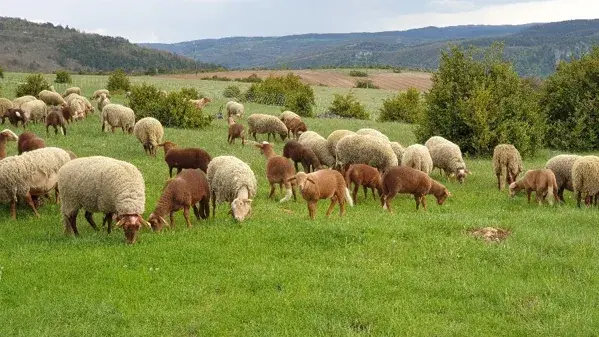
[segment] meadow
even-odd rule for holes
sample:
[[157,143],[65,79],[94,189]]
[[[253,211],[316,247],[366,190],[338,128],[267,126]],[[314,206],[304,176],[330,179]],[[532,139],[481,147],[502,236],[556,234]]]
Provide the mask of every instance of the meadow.
[[[510,200],[506,191],[498,191],[490,158],[464,158],[473,174],[461,185],[434,174],[454,195],[439,207],[429,195],[429,209],[417,211],[412,197],[400,196],[393,201],[394,213],[386,213],[377,201],[358,194],[358,204],[340,218],[337,207],[328,220],[324,216],[328,201],[320,201],[316,221],[310,221],[304,199],[283,204],[267,199],[268,185],[265,175],[265,160],[254,146],[228,145],[226,120],[217,119],[204,130],[165,129],[165,138],[184,146],[200,146],[213,156],[234,155],[250,164],[260,184],[251,217],[242,223],[232,221],[226,204],[218,204],[216,217],[206,221],[192,220],[193,228],[186,228],[181,212],[176,215],[177,226],[158,234],[143,228],[136,245],[125,245],[122,232],[94,231],[85,221],[81,212],[78,220],[79,238],[64,235],[59,206],[48,202],[41,207],[38,219],[25,204],[19,206],[16,221],[10,220],[8,204],[0,207],[0,336],[354,336],[365,335],[388,336],[592,336],[599,332],[599,263],[599,237],[596,232],[599,215],[596,209],[577,208],[571,193],[566,192],[566,204],[554,207],[527,204],[525,194]],[[140,143],[131,135],[102,133],[98,113],[70,126],[66,137],[50,135],[46,144],[73,150],[78,156],[105,155],[136,164],[146,180],[146,218],[154,208],[169,173],[161,150],[156,158],[146,156]],[[307,118],[309,128],[325,136],[335,129],[376,128],[405,146],[415,142],[412,125],[346,120]],[[221,94],[228,82],[169,80],[146,77],[132,81],[150,81],[167,90],[191,85],[217,99],[205,109],[214,115],[225,101]],[[490,226],[511,229],[511,235],[502,243],[488,243],[468,235],[470,229]],[[82,85],[86,96],[105,85],[106,77],[74,76],[75,85]],[[543,150],[535,158],[524,158],[525,169],[538,168],[559,151]],[[258,113],[280,114],[280,107],[247,104],[245,114]],[[368,95],[386,91],[356,90],[373,111],[382,98]],[[14,93],[11,85],[23,75],[8,73],[3,94],[12,99]],[[315,87],[318,102],[326,102],[337,88]],[[31,130],[45,137],[44,127],[33,124]],[[16,154],[16,144],[8,143],[9,156]],[[281,154],[283,143],[278,138],[274,149]],[[119,95],[112,102],[126,102]],[[59,92],[67,86],[55,85]]]

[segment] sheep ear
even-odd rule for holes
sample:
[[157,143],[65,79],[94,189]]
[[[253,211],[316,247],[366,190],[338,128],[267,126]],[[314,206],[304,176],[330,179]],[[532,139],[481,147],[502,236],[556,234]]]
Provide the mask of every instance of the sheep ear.
[[453,194],[449,191],[447,191],[447,197],[451,197],[452,195]]
[[115,227],[120,227],[124,224],[125,220],[125,218],[121,218],[116,224]]
[[151,229],[151,225],[145,220],[140,216],[139,217],[139,221],[144,225]]
[[307,177],[307,181],[312,182],[310,183],[316,184],[314,180],[310,177]]
[[243,201],[247,202],[245,203],[250,203],[250,205],[253,201],[253,199],[247,199]]
[[465,171],[466,174],[472,174],[474,173],[469,170],[467,168]]
[[165,225],[165,226],[170,227],[170,225],[163,217],[159,216],[160,221]]
[[296,178],[298,177],[294,176],[292,177],[291,177],[286,180],[287,182],[291,182],[298,179]]

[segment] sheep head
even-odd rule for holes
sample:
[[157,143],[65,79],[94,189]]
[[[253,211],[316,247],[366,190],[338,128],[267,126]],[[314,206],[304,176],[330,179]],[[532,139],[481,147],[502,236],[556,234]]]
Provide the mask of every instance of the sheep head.
[[153,213],[148,217],[148,222],[153,230],[157,232],[161,231],[164,225],[165,226],[170,227],[170,226],[164,218],[160,216]]
[[518,184],[515,182],[514,182],[509,185],[510,198],[511,196],[511,198],[515,197],[516,193],[521,189],[519,187],[518,189]]
[[273,155],[274,155],[272,144],[269,143],[265,141],[263,143],[259,143],[255,144],[256,147],[261,150],[262,155],[263,154],[268,158]]
[[288,135],[287,131],[283,132],[282,130],[280,133],[279,131],[279,134],[281,138],[282,141],[286,141],[284,140],[286,139]]
[[241,222],[247,217],[251,215],[251,207],[252,199],[245,198],[241,198],[237,197],[239,198],[235,198],[231,204],[231,213],[237,221]]
[[169,141],[165,141],[164,143],[156,145],[159,147],[163,147],[165,155],[167,154],[169,150],[175,147],[177,147],[177,144],[174,143]]
[[125,236],[127,244],[132,244],[136,242],[136,238],[137,232],[141,227],[142,225],[146,225],[151,228],[151,225],[143,219],[140,215],[136,214],[129,214],[117,216],[118,221],[115,227],[122,227],[124,231]]
[[18,136],[12,131],[8,129],[6,129],[1,132],[0,133],[0,140],[5,139],[8,141],[16,141],[18,140]]
[[459,168],[455,174],[456,178],[459,183],[463,183],[464,182],[467,175],[470,174],[470,171],[464,168]]

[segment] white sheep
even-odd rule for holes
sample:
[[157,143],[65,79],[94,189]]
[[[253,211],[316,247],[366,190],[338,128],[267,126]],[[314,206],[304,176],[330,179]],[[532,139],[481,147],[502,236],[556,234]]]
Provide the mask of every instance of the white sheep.
[[66,102],[62,96],[56,92],[47,90],[42,90],[39,94],[38,96],[40,100],[44,101],[47,105],[62,106],[66,106]]
[[81,89],[78,87],[69,87],[71,88],[67,88],[62,96],[65,97],[73,93],[80,95],[81,95]]
[[17,98],[12,101],[13,105],[13,108],[21,108],[22,104],[27,103],[25,102],[33,101],[37,99],[36,97],[29,95],[25,95],[27,96],[22,96]]
[[47,106],[44,101],[40,100],[34,100],[22,104],[21,109],[24,113],[27,119],[37,123],[38,121],[43,122],[48,113]]
[[279,134],[282,140],[285,140],[288,134],[288,130],[284,123],[280,119],[276,117],[271,115],[261,114],[254,114],[248,117],[248,133],[253,136],[257,142],[256,134],[268,134],[268,140],[269,142],[271,133],[276,141],[276,134]]
[[317,133],[313,131],[308,131],[301,134],[298,140],[299,143],[311,149],[315,153],[319,160],[321,164],[331,167],[335,166],[335,157],[331,155],[328,149],[327,144],[327,140],[323,137]]
[[375,129],[369,128],[363,128],[356,131],[356,134],[361,135],[369,135],[380,138],[389,142],[389,140],[388,136],[387,136],[381,132]]
[[0,117],[3,117],[8,110],[9,109],[13,108],[13,102],[6,98],[0,98]]
[[398,159],[398,162],[401,163],[405,149],[399,142],[389,142],[390,145],[396,155]]
[[162,143],[164,132],[163,126],[157,119],[150,117],[146,117],[139,120],[134,126],[133,133],[142,144],[145,152],[155,157],[158,145]]
[[85,103],[82,99],[78,98],[74,98],[76,99],[71,100],[70,105],[69,105],[72,110],[73,114],[72,118],[75,120],[85,119],[86,115],[86,108]]
[[427,174],[430,174],[433,168],[433,162],[429,151],[427,147],[423,145],[419,144],[414,144],[409,146],[405,149],[401,163],[402,166],[406,166],[423,172]]
[[336,130],[332,132],[331,133],[327,138],[327,147],[329,152],[331,156],[336,157],[336,152],[337,144],[339,140],[346,136],[351,135],[355,135],[356,133],[352,131],[348,130]]
[[102,111],[105,106],[112,103],[111,102],[110,100],[105,94],[101,94],[97,101],[97,107],[99,111]]
[[283,111],[279,117],[279,118],[283,123],[288,124],[286,123],[292,120],[292,119],[297,118],[301,120],[301,116],[291,111],[287,110],[288,111]]
[[234,101],[230,101],[226,103],[227,117],[233,116],[237,116],[238,117],[243,118],[244,111],[244,107],[243,104]]
[[135,122],[135,115],[132,109],[118,104],[108,104],[103,108],[102,113],[101,119],[102,125],[102,132],[104,132],[107,125],[111,127],[112,132],[114,132],[114,128],[121,127],[124,133],[132,133]]
[[336,166],[345,170],[352,164],[366,164],[375,167],[383,172],[393,166],[398,166],[398,160],[388,141],[369,135],[349,135],[340,139],[336,148]]
[[516,181],[519,175],[523,170],[522,159],[518,150],[512,144],[499,144],[494,148],[493,157],[493,163],[494,169],[497,179],[497,185],[499,190],[503,190],[503,184],[501,178],[505,169],[505,178],[508,185]]
[[91,99],[95,99],[99,98],[101,94],[105,94],[108,98],[111,98],[109,91],[110,90],[104,89],[99,89],[95,91],[91,97]]
[[433,168],[438,168],[443,171],[447,177],[451,177],[455,176],[460,183],[464,182],[465,178],[470,172],[467,168],[462,156],[462,153],[458,145],[450,141],[438,136],[435,136],[428,140],[425,144],[429,151],[433,162]]
[[545,168],[549,169],[553,171],[556,177],[556,181],[558,186],[558,191],[557,193],[560,201],[565,202],[563,195],[564,190],[574,191],[572,177],[572,169],[574,162],[578,159],[582,157],[578,155],[566,155],[558,155],[553,157],[546,162]]
[[594,198],[596,204],[599,193],[599,156],[584,156],[575,160],[572,169],[572,185],[577,198],[577,206],[580,207],[582,197],[584,196],[586,206],[587,205],[592,205]]

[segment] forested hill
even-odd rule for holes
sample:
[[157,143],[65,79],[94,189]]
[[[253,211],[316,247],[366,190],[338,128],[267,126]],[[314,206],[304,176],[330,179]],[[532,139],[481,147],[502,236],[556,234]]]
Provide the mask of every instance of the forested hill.
[[73,71],[108,71],[118,68],[122,68],[128,71],[146,71],[151,70],[163,72],[170,72],[183,70],[208,69],[216,69],[217,65],[197,62],[190,58],[168,52],[142,47],[131,43],[123,38],[84,33],[72,28],[56,26],[51,23],[39,24],[20,19],[0,17],[0,66],[9,71],[50,72],[61,69]]
[[255,67],[278,68],[336,67],[386,65],[434,70],[438,65],[440,51],[447,47],[448,43],[486,47],[497,41],[502,41],[505,45],[506,56],[514,63],[518,72],[523,75],[546,76],[553,72],[558,61],[580,56],[589,51],[594,44],[599,44],[599,20],[573,20],[562,22],[513,26],[461,26],[440,28],[432,27],[396,32],[333,34],[312,34],[277,37],[231,38],[189,41],[173,44],[142,44],[145,46],[165,50],[209,62],[218,62],[228,67],[237,68],[251,68]]

